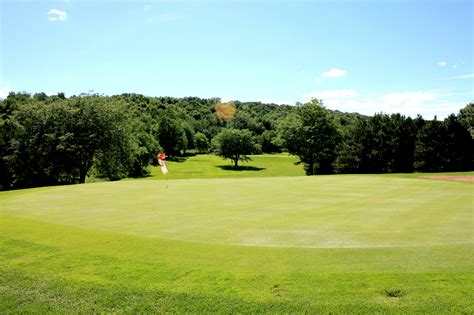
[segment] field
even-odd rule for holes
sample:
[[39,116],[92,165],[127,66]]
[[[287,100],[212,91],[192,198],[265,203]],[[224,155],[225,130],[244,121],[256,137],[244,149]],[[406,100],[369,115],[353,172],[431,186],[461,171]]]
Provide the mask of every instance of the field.
[[419,179],[419,174],[302,176],[302,168],[289,163],[293,158],[285,155],[255,157],[242,172],[218,167],[228,163],[213,157],[199,155],[180,162],[168,162],[170,180],[164,181],[156,168],[148,179],[0,192],[0,313],[19,312],[137,312],[260,313],[289,312],[356,313],[474,313],[473,190],[472,183]]

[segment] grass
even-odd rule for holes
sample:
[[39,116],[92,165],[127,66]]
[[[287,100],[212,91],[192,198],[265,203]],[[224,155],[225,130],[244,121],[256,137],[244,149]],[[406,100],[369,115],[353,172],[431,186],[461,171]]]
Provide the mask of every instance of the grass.
[[[190,155],[190,156],[178,159],[178,161],[168,160],[166,162],[169,172],[167,175],[163,175],[159,167],[150,167],[150,175],[144,179],[149,180],[178,179],[222,178],[265,177],[306,176],[302,164],[296,165],[298,158],[294,156],[283,153],[281,154],[268,154],[256,155],[250,156],[252,161],[244,162],[239,162],[239,168],[234,170],[233,163],[229,160],[225,160],[217,156],[209,154]],[[416,178],[422,175],[438,175],[441,173],[394,173],[392,174],[381,174],[376,176],[382,176],[406,178]],[[445,175],[474,175],[474,172],[450,172],[441,174]]]
[[[304,177],[212,178],[181,180],[140,180],[40,188],[0,193],[0,313],[183,312],[206,313],[280,313],[284,312],[339,313],[474,313],[474,266],[472,206],[472,184],[407,178],[403,175],[357,175]],[[255,160],[247,165],[266,169],[236,172],[229,176],[248,176],[265,171],[276,175],[269,156],[267,162]],[[180,176],[191,173],[193,157],[178,164],[169,163],[170,174],[181,168]],[[226,171],[207,160],[199,177]]]
[[285,154],[264,154],[258,155],[250,156],[252,160],[247,162],[239,162],[239,167],[234,169],[233,164],[230,160],[226,160],[214,155],[197,155],[184,158],[180,161],[167,160],[166,162],[169,172],[166,176],[162,174],[160,168],[152,167],[150,176],[146,179],[167,179],[210,178],[229,178],[252,177],[268,177],[291,176],[304,176],[305,173],[302,165],[294,165],[298,160],[296,157]]

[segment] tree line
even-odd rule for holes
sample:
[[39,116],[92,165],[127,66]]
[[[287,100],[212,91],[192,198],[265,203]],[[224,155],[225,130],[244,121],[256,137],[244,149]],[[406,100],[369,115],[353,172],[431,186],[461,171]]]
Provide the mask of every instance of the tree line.
[[115,180],[127,177],[138,177],[146,175],[158,152],[165,152],[173,158],[186,154],[187,149],[203,153],[212,152],[233,161],[235,167],[250,154],[273,153],[285,151],[298,156],[308,174],[408,172],[419,171],[454,171],[473,170],[474,113],[473,104],[466,105],[457,115],[453,114],[443,120],[424,120],[420,115],[414,119],[397,114],[378,114],[371,116],[328,110],[317,100],[295,106],[244,102],[223,103],[219,98],[204,99],[195,97],[178,98],[168,97],[148,97],[137,94],[126,94],[111,96],[83,94],[66,98],[63,92],[49,97],[44,93],[29,94],[11,92],[6,99],[0,101],[0,161],[1,189],[9,189],[85,182],[87,176]]

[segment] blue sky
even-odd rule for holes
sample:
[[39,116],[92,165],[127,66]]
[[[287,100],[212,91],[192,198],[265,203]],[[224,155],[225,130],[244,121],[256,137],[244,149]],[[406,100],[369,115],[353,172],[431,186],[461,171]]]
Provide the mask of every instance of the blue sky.
[[293,104],[319,98],[329,108],[372,115],[377,112],[397,112],[412,116],[421,114],[430,120],[436,114],[440,119],[474,101],[473,38],[473,0],[389,1],[274,1],[268,0],[246,1],[82,1],[78,0],[44,1],[18,1],[0,0],[1,32],[0,97],[4,97],[10,90],[17,91],[56,93],[62,91],[68,96],[89,91],[109,95],[131,92],[154,96],[177,96],[220,97],[224,100],[257,101]]

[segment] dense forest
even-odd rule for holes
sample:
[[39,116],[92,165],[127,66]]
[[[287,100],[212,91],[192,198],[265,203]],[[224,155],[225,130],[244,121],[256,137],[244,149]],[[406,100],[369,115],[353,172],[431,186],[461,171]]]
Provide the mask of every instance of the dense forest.
[[44,93],[31,94],[11,92],[6,99],[0,101],[0,163],[1,189],[10,189],[72,183],[84,183],[87,177],[94,177],[115,180],[126,177],[145,176],[157,153],[165,152],[172,158],[177,158],[190,150],[202,153],[213,152],[236,162],[246,158],[248,154],[273,153],[285,151],[298,156],[308,175],[316,174],[466,171],[473,169],[474,117],[474,104],[470,104],[443,120],[425,120],[420,116],[412,118],[397,114],[377,114],[370,116],[328,110],[317,100],[295,106],[244,102],[222,103],[219,98],[203,99],[196,97],[177,98],[169,97],[148,97],[136,94],[109,96],[83,94],[66,98],[63,92],[49,97]]

